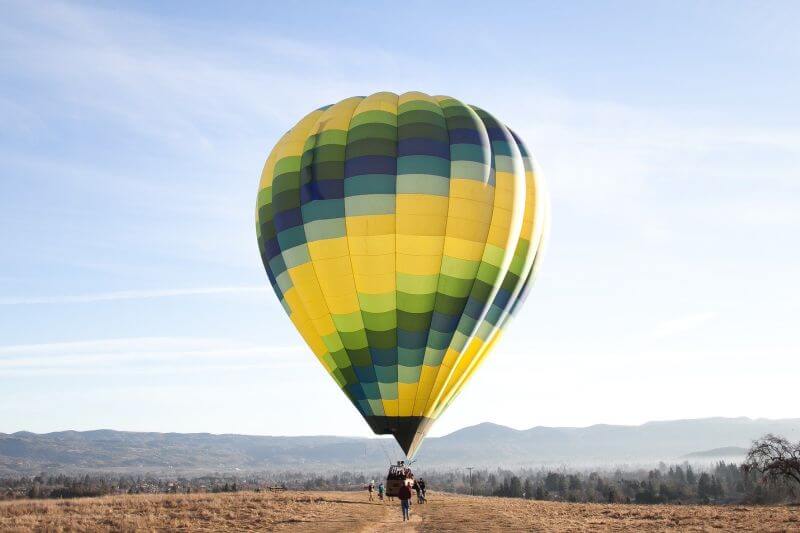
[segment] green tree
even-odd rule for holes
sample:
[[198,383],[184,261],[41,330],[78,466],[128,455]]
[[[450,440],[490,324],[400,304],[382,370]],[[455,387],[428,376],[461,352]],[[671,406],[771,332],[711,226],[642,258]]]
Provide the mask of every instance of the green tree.
[[703,500],[707,500],[714,496],[714,485],[710,475],[704,472],[700,476],[698,480],[697,489],[697,493],[699,498]]
[[509,487],[509,496],[519,498],[523,497],[523,487],[520,478],[516,476],[512,476],[510,480]]
[[534,484],[529,476],[525,481],[523,489],[524,491],[524,497],[527,499],[532,499],[534,496]]
[[697,482],[696,477],[690,465],[687,465],[686,476],[686,483],[693,485]]

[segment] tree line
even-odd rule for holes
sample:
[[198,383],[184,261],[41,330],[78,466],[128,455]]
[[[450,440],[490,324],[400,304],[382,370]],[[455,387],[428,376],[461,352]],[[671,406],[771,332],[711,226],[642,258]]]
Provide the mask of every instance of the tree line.
[[[518,469],[481,469],[446,471],[415,469],[416,477],[425,479],[429,490],[475,495],[571,502],[640,503],[776,503],[796,500],[800,489],[800,442],[793,444],[781,437],[767,435],[754,442],[743,464],[721,462],[707,467],[693,466],[687,462],[669,465],[661,462],[657,468],[607,471],[569,471],[565,469]],[[35,498],[66,498],[96,496],[111,494],[217,492],[255,491],[280,489],[301,490],[361,490],[371,482],[380,482],[385,472],[359,472],[343,471],[334,474],[301,472],[249,473],[245,475],[211,474],[193,477],[164,477],[156,475],[85,474],[75,475],[41,473],[31,477],[0,477],[0,499]]]
[[512,472],[500,470],[496,472],[480,471],[450,477],[443,481],[443,486],[454,492],[507,497],[578,502],[639,503],[774,503],[797,500],[800,489],[800,442],[794,444],[782,437],[768,434],[753,442],[742,465],[720,462],[710,468],[696,473],[689,463],[668,465],[661,463],[657,469],[622,472],[618,470],[611,474],[571,472],[533,471]]
[[125,494],[187,493],[212,493],[285,489],[298,490],[357,490],[374,480],[381,479],[376,473],[346,472],[323,476],[306,472],[251,473],[240,475],[217,473],[191,477],[180,476],[168,477],[157,474],[134,475],[109,473],[75,474],[49,474],[44,472],[34,476],[0,476],[0,500],[21,499],[75,498]]
[[463,472],[438,479],[431,477],[431,486],[454,493],[554,501],[612,503],[777,503],[795,498],[796,487],[784,480],[764,481],[757,471],[744,471],[738,464],[721,462],[707,469],[697,470],[687,463],[670,465],[662,464],[657,468],[646,470],[617,470],[613,472],[578,472],[543,470],[538,471],[474,470],[471,474]]

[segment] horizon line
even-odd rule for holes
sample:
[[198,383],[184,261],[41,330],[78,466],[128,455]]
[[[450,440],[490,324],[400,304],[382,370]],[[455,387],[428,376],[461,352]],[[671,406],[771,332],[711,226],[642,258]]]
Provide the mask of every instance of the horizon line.
[[[41,432],[22,430],[7,433],[0,430],[0,435],[13,435],[21,433],[27,433],[40,436],[66,432],[83,433],[106,431],[121,433],[165,434],[194,435],[232,436],[285,438],[310,438],[329,437],[355,439],[392,440],[392,436],[376,435],[367,436],[322,434],[302,434],[280,435],[237,433],[229,432],[189,431],[157,431],[135,430],[122,430],[107,428],[98,428],[82,430],[69,429]],[[637,424],[622,424],[598,423],[581,426],[557,426],[537,425],[522,429],[487,421],[462,427],[439,436],[429,436],[425,439],[433,439],[445,437],[464,430],[486,425],[492,425],[518,432],[523,432],[538,428],[555,429],[586,429],[598,426],[633,427],[639,427],[655,423],[686,422],[694,422],[716,420],[734,421],[743,419],[751,422],[762,421],[793,421],[800,420],[800,417],[781,417],[777,418],[740,416],[706,416],[708,417],[650,420]]]

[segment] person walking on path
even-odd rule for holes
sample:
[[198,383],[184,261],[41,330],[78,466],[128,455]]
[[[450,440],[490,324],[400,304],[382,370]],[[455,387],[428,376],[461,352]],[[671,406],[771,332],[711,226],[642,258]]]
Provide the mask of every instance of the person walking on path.
[[378,496],[380,501],[384,501],[385,488],[384,484],[380,483],[378,487]]
[[420,479],[418,483],[420,490],[422,498],[421,503],[425,503],[426,501],[426,485],[423,479]]
[[367,488],[369,495],[369,501],[373,501],[374,481],[372,481],[368,484]]
[[403,517],[403,521],[406,521],[410,519],[409,515],[410,511],[411,489],[409,483],[404,483],[400,488],[398,492],[398,497],[400,500]]

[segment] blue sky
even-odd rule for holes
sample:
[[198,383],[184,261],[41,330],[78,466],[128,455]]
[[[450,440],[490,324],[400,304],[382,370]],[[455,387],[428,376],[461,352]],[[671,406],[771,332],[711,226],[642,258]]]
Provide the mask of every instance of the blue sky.
[[536,288],[494,354],[434,429],[435,435],[487,420],[522,428],[537,425],[581,425],[709,416],[797,417],[796,376],[800,373],[799,304],[800,158],[800,40],[798,3],[713,2],[427,3],[241,3],[231,6],[182,2],[136,4],[4,2],[0,30],[0,431],[109,428],[135,430],[231,432],[261,434],[370,434],[366,425],[303,345],[267,285],[256,247],[252,211],[262,162],[279,136],[309,110],[353,95],[412,90],[451,95],[489,110],[513,127],[534,150],[548,181],[553,203],[551,243]]

